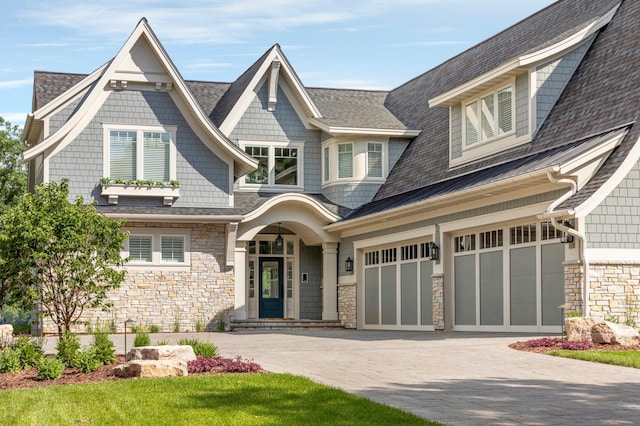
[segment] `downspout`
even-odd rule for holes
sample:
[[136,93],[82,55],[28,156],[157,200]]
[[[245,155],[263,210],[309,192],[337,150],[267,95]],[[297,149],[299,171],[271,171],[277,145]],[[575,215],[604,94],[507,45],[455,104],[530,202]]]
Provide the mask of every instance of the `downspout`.
[[[589,262],[586,253],[586,235],[576,230],[554,220],[551,221],[552,226],[562,232],[571,235],[580,240],[579,251],[579,259],[583,265],[583,317],[589,317],[590,311],[588,302],[589,298]],[[548,218],[555,218],[554,212],[555,208],[575,194],[578,191],[577,184],[574,180],[566,178],[558,178],[554,177],[551,171],[547,171],[547,176],[550,182],[558,184],[568,184],[572,187],[568,192],[564,194],[548,206],[545,212],[542,216]]]

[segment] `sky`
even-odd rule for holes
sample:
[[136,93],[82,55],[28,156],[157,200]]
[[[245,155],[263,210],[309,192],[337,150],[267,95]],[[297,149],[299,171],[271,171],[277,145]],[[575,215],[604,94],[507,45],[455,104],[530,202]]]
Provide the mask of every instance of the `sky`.
[[182,0],[55,0],[3,0],[3,20],[0,31],[0,116],[21,127],[31,109],[33,74],[35,70],[89,74],[116,55],[141,18],[145,17],[184,78],[190,80],[232,82],[275,43],[279,43],[305,87],[319,87],[390,90],[551,4],[553,0]]

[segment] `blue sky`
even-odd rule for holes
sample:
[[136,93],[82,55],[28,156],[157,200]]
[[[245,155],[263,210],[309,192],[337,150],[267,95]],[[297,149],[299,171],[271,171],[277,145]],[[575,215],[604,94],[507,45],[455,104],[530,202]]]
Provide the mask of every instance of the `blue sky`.
[[553,0],[267,0],[108,0],[59,1],[43,0],[4,0],[3,5],[3,22],[0,31],[0,116],[21,126],[31,108],[33,70],[90,73],[116,54],[141,17],[146,18],[185,79],[232,82],[274,43],[279,43],[305,86],[370,89],[391,89],[416,76],[550,4]]

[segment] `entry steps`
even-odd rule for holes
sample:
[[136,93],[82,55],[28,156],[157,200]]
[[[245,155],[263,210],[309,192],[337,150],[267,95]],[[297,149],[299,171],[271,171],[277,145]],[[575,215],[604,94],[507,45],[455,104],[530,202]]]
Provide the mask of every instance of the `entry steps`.
[[343,329],[344,327],[340,321],[328,320],[318,320],[274,319],[251,319],[247,320],[234,320],[230,322],[231,331],[245,331],[268,330],[306,330],[329,329]]

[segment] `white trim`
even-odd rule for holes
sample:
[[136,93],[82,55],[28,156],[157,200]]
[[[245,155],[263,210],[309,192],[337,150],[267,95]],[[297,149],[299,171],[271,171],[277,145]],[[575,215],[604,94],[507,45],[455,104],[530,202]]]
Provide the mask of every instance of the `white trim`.
[[534,222],[541,221],[536,216],[544,211],[548,204],[548,201],[494,213],[487,214],[454,221],[447,222],[440,224],[440,233],[455,232],[464,232],[461,230],[471,230],[495,224],[509,223],[515,221],[523,221],[530,220]]
[[[163,271],[190,271],[191,263],[191,229],[185,229],[156,228],[148,227],[132,227],[122,229],[132,235],[148,236],[152,238],[152,262],[130,262],[125,265],[126,270],[153,270],[154,272]],[[162,253],[161,246],[163,236],[181,236],[184,240],[184,262],[167,262],[162,260]],[[125,258],[129,256],[129,239],[127,238],[121,251],[121,256]]]
[[272,197],[258,208],[245,215],[242,222],[248,222],[258,218],[277,205],[286,202],[299,202],[307,205],[319,213],[328,221],[334,222],[340,219],[340,217],[332,212],[319,202],[312,198],[304,194],[292,193],[287,193]]
[[172,223],[222,223],[237,222],[242,220],[242,216],[236,215],[197,215],[157,214],[139,214],[125,213],[103,212],[108,217],[115,219],[126,219],[132,222],[149,222]]
[[598,248],[586,249],[586,254],[588,255],[590,263],[593,264],[599,262],[631,262],[635,264],[640,263],[640,249],[626,249],[618,248],[612,249]]
[[[433,241],[435,238],[436,229],[435,225],[429,225],[429,226],[396,233],[391,233],[386,235],[353,241],[354,251],[366,249],[367,248],[414,240],[431,236]],[[356,269],[355,260],[354,261],[354,270]]]
[[332,135],[360,135],[383,136],[410,137],[417,137],[421,132],[421,130],[407,129],[397,129],[375,128],[341,127],[343,126],[332,126],[317,119],[311,118],[309,122],[320,129]]
[[471,91],[484,85],[494,84],[498,79],[518,73],[520,69],[544,62],[555,56],[563,54],[586,40],[600,29],[610,22],[618,8],[620,3],[619,3],[591,24],[569,36],[550,46],[545,47],[534,52],[516,57],[500,65],[492,70],[448,91],[430,99],[428,102],[430,107],[442,105],[450,105],[459,102],[460,98]]

